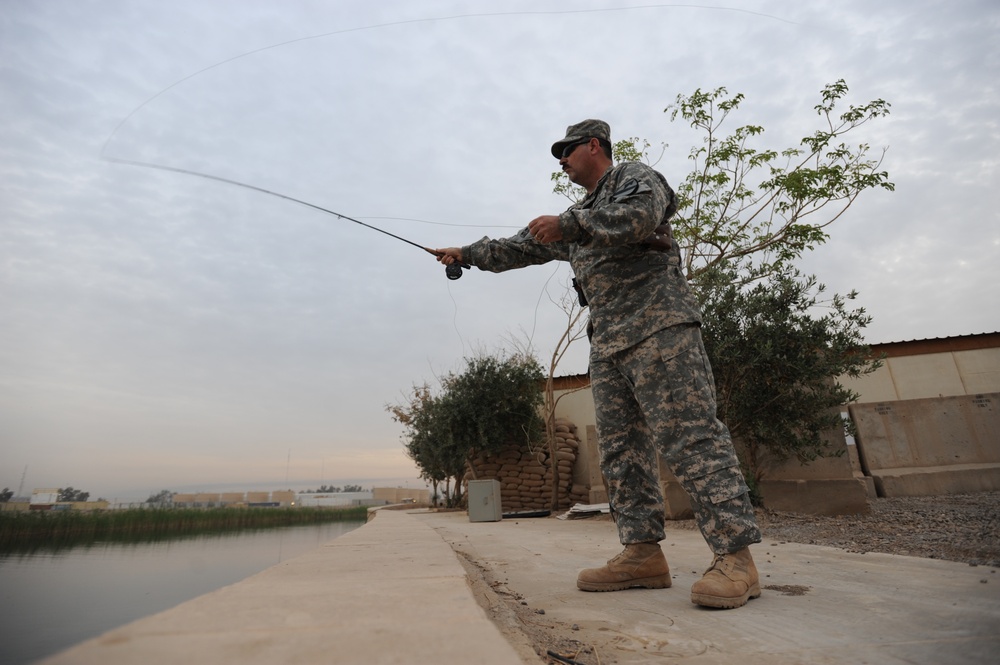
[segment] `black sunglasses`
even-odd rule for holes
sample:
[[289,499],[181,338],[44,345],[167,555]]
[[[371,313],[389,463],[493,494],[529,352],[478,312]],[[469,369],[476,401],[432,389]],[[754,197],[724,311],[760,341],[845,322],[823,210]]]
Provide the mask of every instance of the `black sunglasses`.
[[568,157],[578,146],[590,143],[591,138],[587,138],[576,141],[565,146],[561,154],[560,159],[564,159]]

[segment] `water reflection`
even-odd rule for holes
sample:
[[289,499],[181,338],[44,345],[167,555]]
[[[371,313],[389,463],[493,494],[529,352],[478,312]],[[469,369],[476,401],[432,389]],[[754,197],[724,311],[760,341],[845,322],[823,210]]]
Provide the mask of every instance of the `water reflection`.
[[303,553],[362,525],[364,522],[335,522],[322,524],[142,543],[96,543],[84,547],[0,556],[0,626],[4,635],[0,641],[0,665],[23,665],[131,621],[172,607],[182,602],[243,579],[266,568]]

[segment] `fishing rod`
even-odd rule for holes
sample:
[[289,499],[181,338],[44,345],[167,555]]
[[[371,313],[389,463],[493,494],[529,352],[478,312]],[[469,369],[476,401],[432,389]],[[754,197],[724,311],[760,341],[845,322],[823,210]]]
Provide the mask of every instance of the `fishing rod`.
[[[185,174],[234,185],[294,202],[360,225],[386,235],[423,250],[435,256],[440,257],[441,253],[395,234],[348,216],[288,195],[223,177],[181,168],[102,155],[103,159],[117,163]],[[470,264],[456,262],[446,266],[446,275],[449,280],[456,280],[462,277],[462,269],[470,269]]]

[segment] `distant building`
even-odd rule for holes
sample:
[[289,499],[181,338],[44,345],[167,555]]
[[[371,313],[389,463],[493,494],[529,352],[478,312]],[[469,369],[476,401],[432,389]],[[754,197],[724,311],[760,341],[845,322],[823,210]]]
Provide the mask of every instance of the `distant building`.
[[219,493],[209,492],[187,493],[176,493],[172,495],[172,506],[182,508],[251,507],[331,507],[354,506],[377,506],[402,503],[413,503],[426,504],[430,502],[429,489],[388,488],[376,488],[370,492],[310,493],[298,494],[291,490],[232,492]]
[[277,502],[282,507],[294,506],[296,499],[296,492],[289,490],[285,490],[281,491],[275,491],[271,492],[271,502]]
[[372,495],[374,500],[388,504],[394,504],[413,503],[425,505],[430,504],[430,489],[394,488],[373,488]]
[[[56,511],[63,510],[86,511],[103,510],[108,508],[109,504],[106,500],[70,502],[64,501],[59,501],[60,488],[38,488],[33,490],[27,506],[30,511]],[[12,505],[11,508],[16,510],[20,508]]]
[[229,492],[221,493],[206,492],[190,493],[176,493],[172,495],[172,503],[174,507],[187,508],[246,507],[291,507],[296,505],[296,493],[290,490],[270,491]]
[[41,488],[33,490],[29,503],[33,509],[39,509],[34,507],[48,506],[50,507],[58,502],[60,488]]
[[362,506],[373,506],[386,505],[386,501],[373,498],[373,493],[366,491],[360,492],[341,492],[299,493],[296,505],[306,507],[339,507]]

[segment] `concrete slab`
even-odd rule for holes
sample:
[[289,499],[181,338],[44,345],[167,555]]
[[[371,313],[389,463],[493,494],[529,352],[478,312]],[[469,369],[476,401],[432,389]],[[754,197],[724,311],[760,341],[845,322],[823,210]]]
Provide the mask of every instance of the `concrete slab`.
[[592,651],[576,657],[582,663],[641,663],[668,662],[802,664],[842,663],[919,664],[995,663],[1000,652],[1000,575],[992,569],[945,561],[875,554],[852,554],[833,548],[767,541],[752,548],[764,589],[762,597],[737,610],[709,610],[691,604],[689,590],[711,560],[710,552],[697,531],[671,529],[663,546],[671,567],[673,588],[586,594],[574,587],[578,569],[599,565],[621,551],[611,521],[539,519],[506,520],[490,524],[470,524],[460,513],[416,515],[464,556],[477,563],[495,592],[536,613],[521,614],[523,621],[546,627],[534,637],[550,636],[553,645],[571,640]]
[[670,529],[664,548],[672,568],[673,589],[586,593],[574,588],[577,570],[604,562],[620,550],[612,523],[592,520],[522,519],[472,523],[464,512],[445,513],[381,511],[372,522],[298,558],[291,559],[243,581],[107,633],[43,661],[49,665],[200,663],[245,665],[283,663],[469,663],[500,665],[546,662],[528,644],[543,652],[549,648],[587,664],[689,662],[752,665],[851,663],[907,664],[994,663],[1000,650],[1000,576],[993,569],[919,558],[849,553],[832,548],[766,541],[753,549],[765,593],[741,610],[705,610],[689,602],[689,588],[712,557],[697,531]]
[[839,515],[870,513],[868,485],[863,477],[851,477],[849,478],[831,479],[761,480],[759,485],[764,505],[769,509],[777,511],[819,515]]
[[880,496],[888,497],[909,496],[934,496],[938,495],[995,491],[1000,490],[1000,463],[987,463],[927,467],[915,467],[872,470],[872,479]]
[[330,663],[464,663],[474,653],[476,662],[503,665],[523,661],[473,598],[464,569],[450,546],[428,526],[401,512],[384,511],[370,524],[333,540],[314,551],[282,563],[238,583],[186,602],[168,611],[132,623],[42,661],[51,665],[100,665],[201,663],[255,665]]

